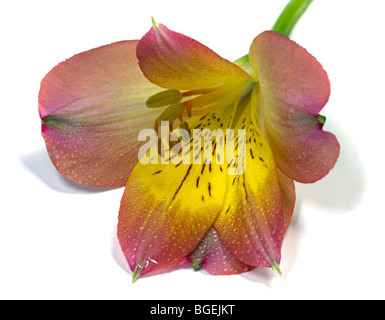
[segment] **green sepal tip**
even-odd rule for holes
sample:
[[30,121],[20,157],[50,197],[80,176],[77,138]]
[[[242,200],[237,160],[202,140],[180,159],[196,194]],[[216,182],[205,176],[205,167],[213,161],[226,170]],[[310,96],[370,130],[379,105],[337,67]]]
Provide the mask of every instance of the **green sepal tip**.
[[160,24],[156,22],[153,16],[151,18],[152,24],[155,29],[158,29],[159,25]]
[[202,267],[199,263],[195,262],[197,263],[192,264],[192,266],[195,271],[199,271]]
[[132,278],[132,283],[135,283],[138,278],[139,278],[141,271],[142,270],[138,267],[136,267],[133,273]]
[[321,124],[325,124],[326,120],[326,117],[320,114],[318,116],[317,114],[317,119]]
[[282,271],[281,271],[278,263],[276,262],[272,262],[271,265],[272,263],[272,268],[277,271],[280,276],[282,276]]

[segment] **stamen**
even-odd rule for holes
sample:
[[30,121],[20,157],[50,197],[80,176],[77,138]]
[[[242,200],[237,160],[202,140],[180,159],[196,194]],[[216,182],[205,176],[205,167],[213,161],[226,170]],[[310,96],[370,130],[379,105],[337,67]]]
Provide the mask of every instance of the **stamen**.
[[157,119],[155,122],[155,124],[154,128],[157,133],[158,131],[159,123],[162,121],[168,121],[170,124],[170,130],[172,127],[172,125],[175,120],[182,114],[183,110],[183,105],[180,101],[171,105],[166,109],[163,112]]
[[147,107],[152,108],[157,108],[166,106],[171,105],[177,103],[182,100],[183,97],[179,90],[165,90],[154,95],[147,99],[146,104]]
[[249,93],[255,85],[255,83],[251,81],[242,81],[231,79],[214,88],[189,91],[182,94],[185,97],[201,94],[199,96],[183,102],[184,108],[189,117],[208,113],[235,103],[237,104],[243,97]]
[[217,88],[213,87],[215,88],[200,89],[196,90],[192,90],[184,92],[182,94],[183,97],[196,96],[206,94],[211,92],[215,90]]
[[192,114],[192,107],[193,105],[188,101],[191,101],[195,99],[196,98],[192,98],[192,100],[191,97],[198,96],[202,96],[210,93],[216,90],[216,87],[212,87],[214,88],[198,89],[194,90],[186,91],[182,93],[183,98],[190,98],[190,100],[185,101],[183,102],[185,111],[185,113],[184,115],[191,118]]

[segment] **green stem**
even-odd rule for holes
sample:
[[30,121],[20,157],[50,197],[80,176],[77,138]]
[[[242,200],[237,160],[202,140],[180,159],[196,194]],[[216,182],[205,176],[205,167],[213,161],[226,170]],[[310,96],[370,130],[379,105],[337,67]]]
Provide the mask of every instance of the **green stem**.
[[[298,21],[304,13],[313,0],[291,0],[286,6],[278,18],[271,30],[282,34],[289,37],[294,27]],[[248,53],[240,58],[233,62],[242,68],[248,65],[249,57]]]
[[313,0],[291,0],[284,9],[278,18],[271,30],[278,32],[289,37],[294,27],[298,21],[304,13]]

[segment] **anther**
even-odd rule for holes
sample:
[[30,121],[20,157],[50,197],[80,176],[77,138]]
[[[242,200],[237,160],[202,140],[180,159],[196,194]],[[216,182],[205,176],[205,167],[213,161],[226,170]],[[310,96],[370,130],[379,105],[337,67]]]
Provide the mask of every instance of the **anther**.
[[177,103],[181,101],[183,97],[179,90],[165,90],[154,95],[147,99],[146,104],[147,107],[152,108],[157,108],[172,105]]

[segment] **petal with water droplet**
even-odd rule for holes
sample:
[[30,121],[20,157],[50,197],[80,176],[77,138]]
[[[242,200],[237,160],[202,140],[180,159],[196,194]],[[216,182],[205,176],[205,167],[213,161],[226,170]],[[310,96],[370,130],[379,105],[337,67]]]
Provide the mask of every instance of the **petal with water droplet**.
[[[200,133],[197,140],[189,137],[184,143],[189,147],[181,150],[190,162],[185,164],[182,159],[175,161],[175,156],[179,156],[179,152],[169,152],[169,163],[163,163],[159,152],[154,152],[158,157],[158,163],[138,164],[130,175],[121,203],[118,226],[118,236],[121,248],[135,277],[160,269],[170,267],[177,264],[186,256],[196,248],[211,226],[221,208],[226,189],[227,173],[223,164],[216,163],[217,156],[215,150],[225,143],[223,139],[212,139],[211,132],[225,123],[231,124],[232,108],[225,109],[202,117],[195,117],[186,121],[191,134],[196,130]],[[202,141],[207,141],[203,146]]]
[[318,115],[329,99],[330,91],[330,84],[326,73],[318,61],[303,48],[285,36],[268,30],[255,38],[250,48],[250,65],[257,71],[259,84],[258,103],[258,122],[272,150],[279,169],[287,176],[297,181],[307,183],[317,181],[326,175],[334,166],[338,158],[340,147],[336,137],[332,134],[322,130],[324,122]]
[[220,237],[214,227],[211,227],[197,247],[189,256],[189,260],[193,263],[194,270],[202,266],[209,272],[216,275],[227,275],[244,273],[255,268],[245,264],[235,258],[227,249],[223,244]]
[[[212,226],[195,250],[182,263],[192,263],[194,268],[197,269],[202,266],[211,273],[217,275],[224,275],[237,274],[249,271],[255,268],[240,261],[231,254],[224,245],[217,231]],[[286,233],[292,217],[295,203],[295,193],[294,182],[278,171],[279,182],[282,194],[282,201],[284,216],[284,232]]]
[[130,172],[138,160],[138,151],[141,144],[138,140],[138,134],[141,129],[152,128],[156,118],[162,110],[157,110],[146,108],[145,101],[150,96],[161,90],[146,79],[139,68],[136,57],[136,48],[138,41],[122,41],[81,53],[59,64],[48,73],[42,81],[39,96],[39,111],[42,122],[42,134],[45,140],[48,152],[53,163],[60,172],[72,181],[94,187],[119,187],[125,185]]
[[277,171],[272,153],[260,130],[255,123],[255,117],[251,115],[251,102],[241,115],[235,128],[244,128],[246,132],[245,140],[246,144],[245,154],[239,158],[238,168],[246,166],[243,174],[231,178],[227,184],[226,195],[220,212],[214,223],[214,227],[218,232],[224,245],[235,258],[245,264],[257,267],[277,267],[281,257],[281,249],[284,231],[284,215],[282,203],[282,196]]

